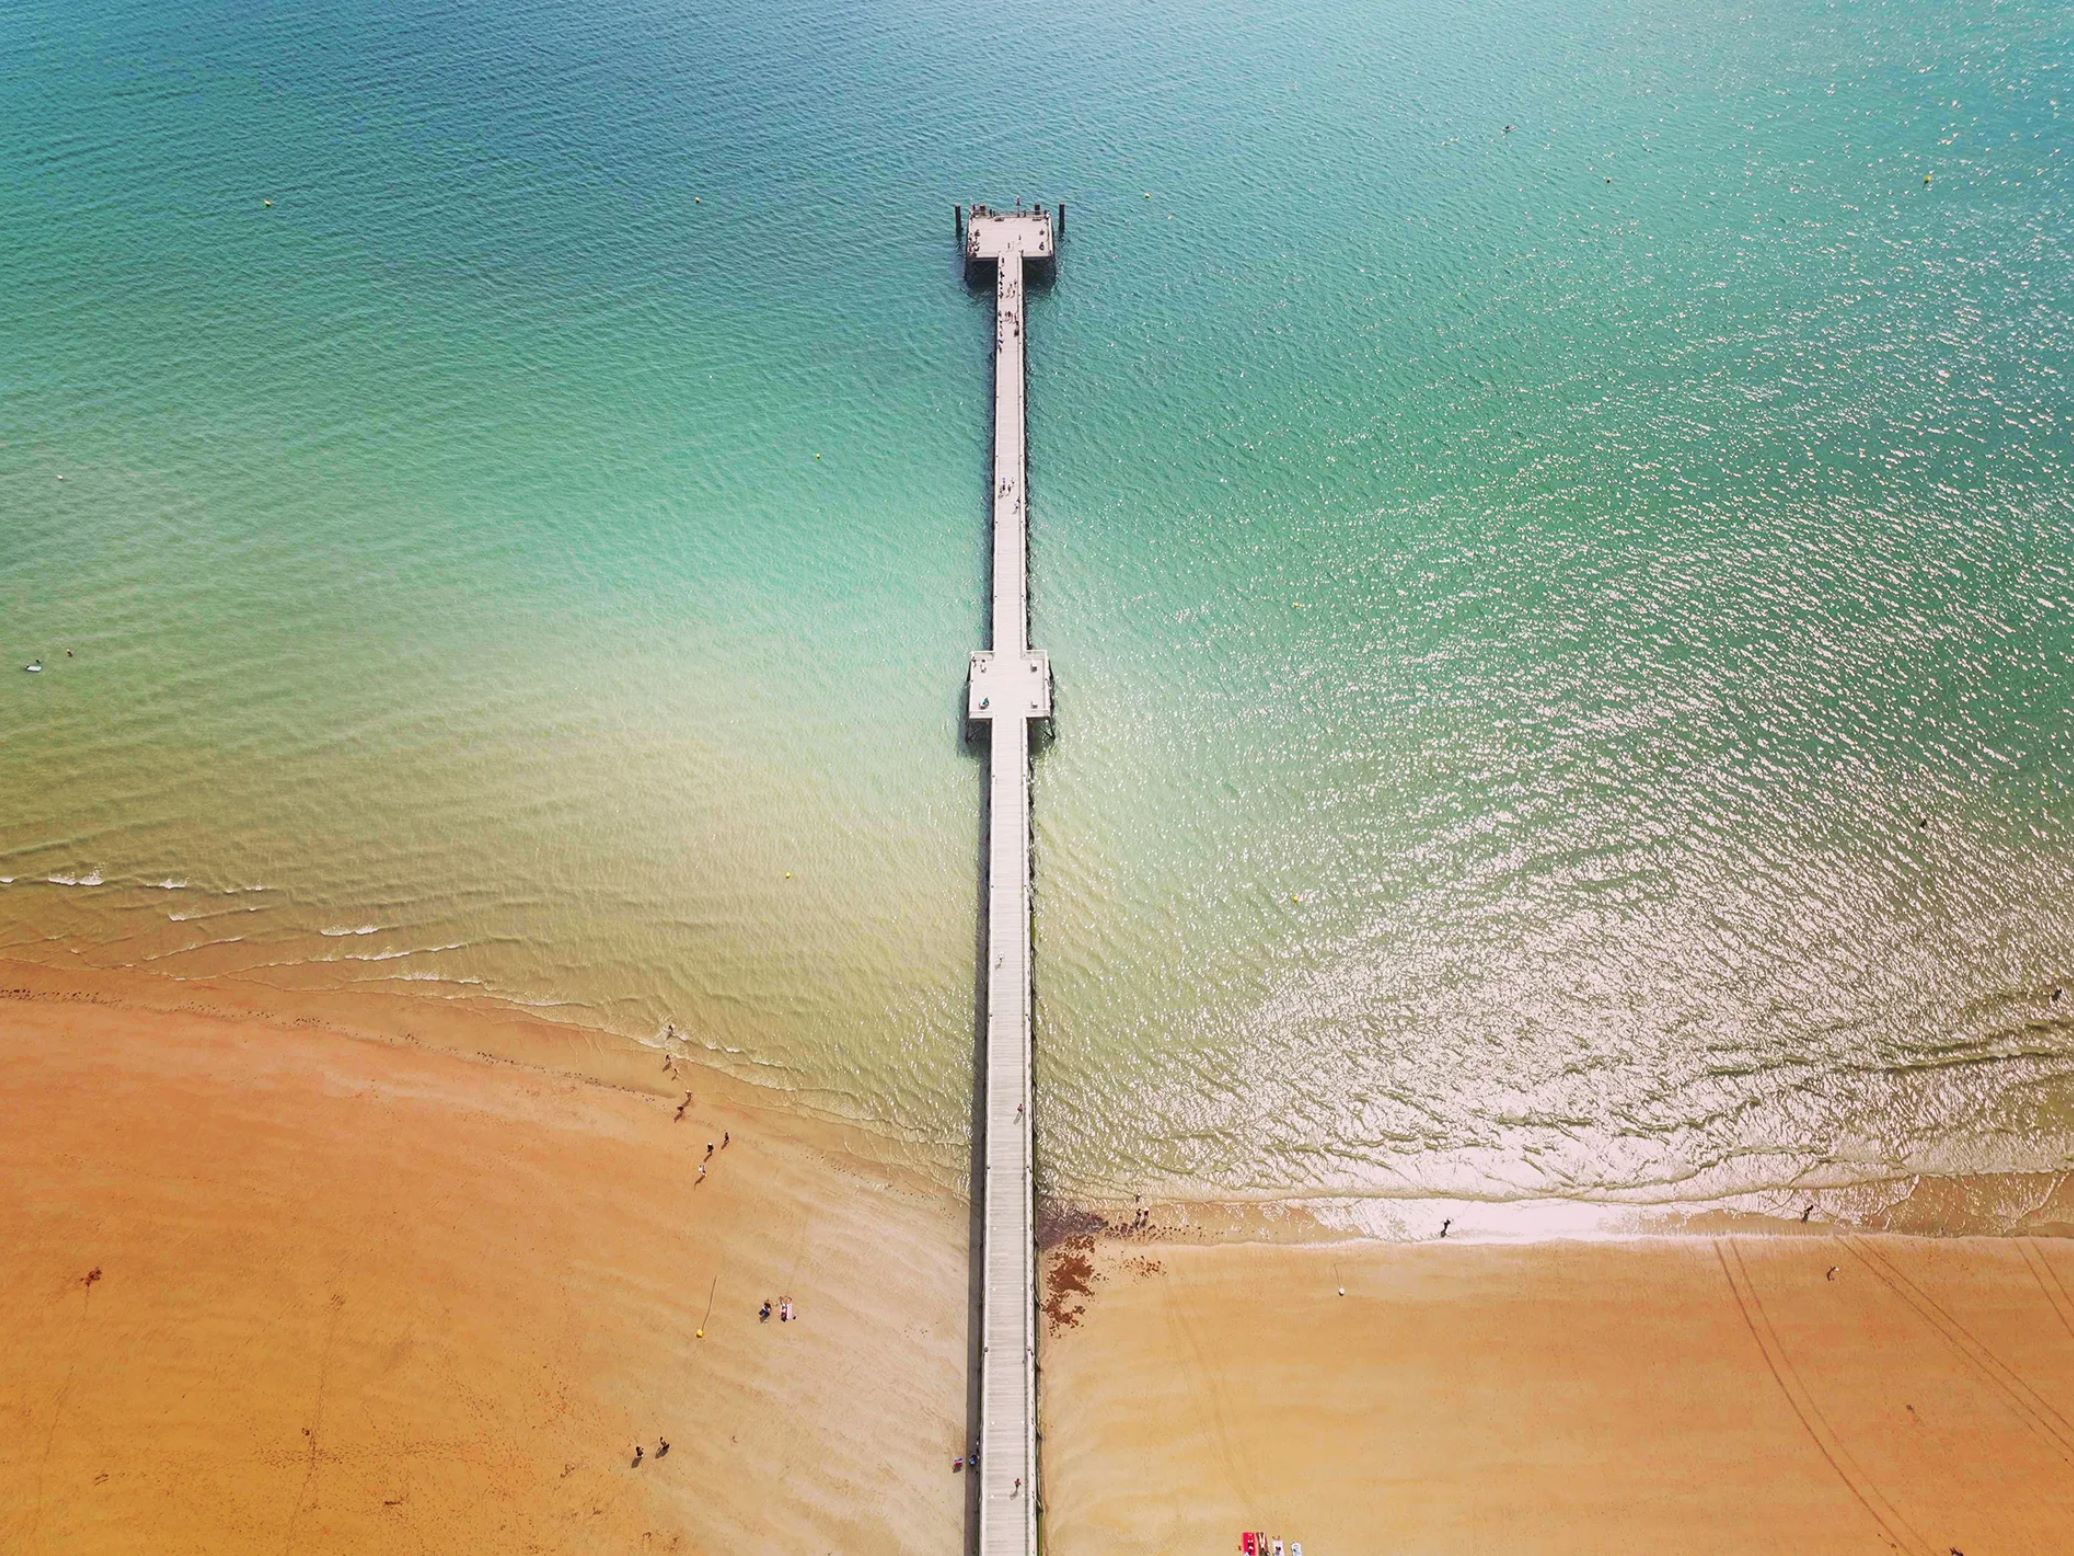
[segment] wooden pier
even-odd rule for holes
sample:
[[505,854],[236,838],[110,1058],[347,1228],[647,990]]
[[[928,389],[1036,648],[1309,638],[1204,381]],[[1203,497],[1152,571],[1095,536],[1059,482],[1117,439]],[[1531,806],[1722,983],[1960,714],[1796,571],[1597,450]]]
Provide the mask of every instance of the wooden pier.
[[1036,1556],[1037,1494],[1032,1077],[1030,723],[1051,714],[1049,657],[1029,646],[1025,414],[1025,284],[1029,271],[1054,259],[1057,237],[1053,215],[1043,210],[995,212],[976,205],[959,223],[966,264],[994,271],[994,419],[991,648],[971,655],[967,715],[990,733],[987,868],[987,983],[983,1105],[984,1151],[978,1551],[984,1556]]

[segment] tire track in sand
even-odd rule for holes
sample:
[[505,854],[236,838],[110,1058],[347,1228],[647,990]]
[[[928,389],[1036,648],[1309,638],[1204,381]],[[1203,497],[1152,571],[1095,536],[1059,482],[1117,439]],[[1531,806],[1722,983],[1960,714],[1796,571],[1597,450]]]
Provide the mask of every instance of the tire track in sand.
[[2070,1297],[2057,1272],[2031,1238],[2018,1238],[2017,1243],[2020,1253],[2052,1308],[2070,1337],[2074,1337],[2074,1297]]
[[1806,1432],[1841,1481],[1877,1525],[1883,1538],[1895,1549],[1913,1556],[1937,1556],[1936,1552],[1908,1522],[1849,1453],[1792,1364],[1749,1277],[1739,1249],[1716,1239],[1712,1245],[1744,1322],[1780,1390]]
[[1257,1502],[1249,1477],[1241,1474],[1221,1389],[1207,1350],[1169,1285],[1162,1292],[1163,1304],[1171,1332],[1181,1341],[1195,1361],[1195,1367],[1189,1381],[1190,1390],[1198,1395],[1215,1430],[1218,1451],[1234,1489],[1249,1506]]
[[2002,1394],[2023,1421],[2065,1461],[2074,1466],[2074,1424],[1974,1335],[1972,1331],[1894,1265],[1884,1254],[1852,1237],[1841,1236],[1839,1242],[1927,1324],[1986,1381]]
[[292,1551],[300,1522],[310,1498],[320,1459],[320,1437],[340,1321],[345,1299],[340,1293],[330,1295],[330,1319],[320,1365],[311,1424],[303,1429],[308,1442],[308,1453],[304,1476],[284,1534],[282,1550],[284,1556]]

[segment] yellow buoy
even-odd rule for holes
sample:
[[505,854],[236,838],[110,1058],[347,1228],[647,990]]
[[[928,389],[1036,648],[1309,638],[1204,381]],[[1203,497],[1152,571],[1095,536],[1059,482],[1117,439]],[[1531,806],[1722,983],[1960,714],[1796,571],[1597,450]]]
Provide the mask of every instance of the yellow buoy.
[[702,1327],[696,1330],[696,1338],[703,1339],[704,1335],[704,1331]]
[[273,203],[270,199],[263,199],[263,206],[270,209]]

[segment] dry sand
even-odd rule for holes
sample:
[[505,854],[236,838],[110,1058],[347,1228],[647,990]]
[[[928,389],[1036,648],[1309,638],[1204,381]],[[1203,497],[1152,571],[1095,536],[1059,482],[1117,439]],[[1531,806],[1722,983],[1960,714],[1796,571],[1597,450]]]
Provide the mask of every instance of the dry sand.
[[1050,1556],[1233,1552],[1247,1527],[1302,1541],[1306,1556],[1476,1552],[1907,1552],[1914,1556],[2074,1552],[2074,1248],[2058,1240],[1792,1236],[1519,1245],[1186,1246],[1108,1242],[1082,1247],[1093,1274],[1073,1279],[1073,1253],[1048,1257],[1067,1314],[1042,1346],[1045,1500]]
[[[672,1102],[523,1068],[270,1023],[243,1011],[224,1016],[38,997],[0,999],[0,1552],[74,1552],[953,1551],[964,1527],[963,1482],[948,1467],[965,1427],[967,1217],[955,1199],[866,1177],[794,1120],[700,1100],[678,1124]],[[784,1294],[799,1306],[797,1323],[757,1322],[758,1301]],[[734,1135],[697,1183],[704,1144]]]

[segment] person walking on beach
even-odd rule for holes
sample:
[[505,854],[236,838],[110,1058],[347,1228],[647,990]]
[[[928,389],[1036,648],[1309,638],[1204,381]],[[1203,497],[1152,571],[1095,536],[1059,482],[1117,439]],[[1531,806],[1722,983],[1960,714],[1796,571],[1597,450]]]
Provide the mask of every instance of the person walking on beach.
[[1452,1224],[1451,1218],[1444,1218],[1440,1234],[1441,1239],[1445,1239]]
[[636,1468],[640,1467],[644,1454],[644,1450],[641,1444],[636,1444],[634,1450],[631,1468]]
[[731,1133],[724,1130],[721,1145],[722,1149],[726,1149],[731,1142]]
[[687,1091],[677,1108],[674,1117],[674,1121],[681,1122],[687,1110],[691,1106],[693,1099],[693,1092]]
[[708,1141],[705,1148],[705,1157],[708,1161],[714,1153],[715,1147],[714,1142]]
[[698,1167],[695,1183],[701,1183],[706,1179],[707,1169],[703,1161]]
[[670,1449],[670,1445],[667,1439],[659,1439],[658,1447],[654,1458],[659,1459],[667,1455]]

